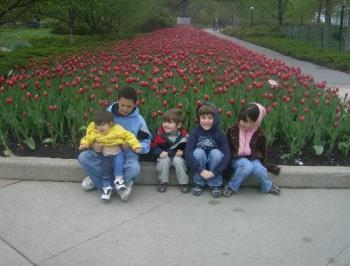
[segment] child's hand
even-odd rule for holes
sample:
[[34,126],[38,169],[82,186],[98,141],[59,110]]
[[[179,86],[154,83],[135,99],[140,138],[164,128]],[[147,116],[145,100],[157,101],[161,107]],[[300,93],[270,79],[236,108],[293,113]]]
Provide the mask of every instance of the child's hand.
[[164,151],[162,151],[159,156],[160,158],[164,158],[168,157],[168,153]]
[[135,153],[139,154],[141,151],[141,147],[137,147],[139,148],[135,148],[134,151]]
[[88,148],[87,145],[83,144],[80,144],[79,149],[80,150],[84,150]]
[[175,156],[180,157],[184,156],[183,155],[183,151],[181,150],[177,150]]
[[202,178],[209,179],[214,177],[214,175],[211,171],[205,170],[204,170],[199,174],[202,176],[204,177]]

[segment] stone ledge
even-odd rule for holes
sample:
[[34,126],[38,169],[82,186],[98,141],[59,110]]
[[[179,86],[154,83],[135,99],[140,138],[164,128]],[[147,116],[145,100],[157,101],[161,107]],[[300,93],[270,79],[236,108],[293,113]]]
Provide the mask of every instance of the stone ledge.
[[[0,157],[0,179],[30,180],[47,181],[55,181],[80,182],[85,176],[84,172],[75,159],[42,158],[34,157]],[[350,167],[333,166],[329,167],[325,166],[283,166],[279,176],[270,175],[273,182],[281,187],[294,188],[350,188]],[[142,184],[154,185],[158,183],[157,174],[155,167],[155,163],[149,162],[141,162],[141,178],[135,183]],[[256,186],[257,184],[253,178],[249,178],[244,186]],[[170,172],[170,185],[176,185],[174,171]]]

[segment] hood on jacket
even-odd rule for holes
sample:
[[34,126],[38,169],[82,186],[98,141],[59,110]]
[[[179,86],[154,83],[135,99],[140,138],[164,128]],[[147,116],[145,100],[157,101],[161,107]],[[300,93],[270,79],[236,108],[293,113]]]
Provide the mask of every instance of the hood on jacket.
[[206,131],[201,126],[199,122],[199,117],[198,112],[201,107],[206,105],[211,107],[214,113],[214,121],[212,127],[206,132],[210,132],[219,128],[220,122],[220,116],[218,110],[214,104],[210,103],[205,103],[198,107],[197,106],[196,112],[196,116],[198,120],[198,128],[204,131]]
[[[111,112],[113,112],[111,113],[115,116],[122,116],[119,113],[119,103],[117,102],[113,103],[106,109]],[[139,113],[139,111],[138,107],[135,106],[134,108],[128,116],[128,117],[132,118],[133,117],[138,117]]]
[[266,115],[266,111],[265,106],[264,108],[261,104],[253,102],[255,103],[252,104],[254,104],[258,107],[259,111],[259,115],[253,126],[253,129],[251,129],[255,132],[259,126],[260,126],[263,119]]

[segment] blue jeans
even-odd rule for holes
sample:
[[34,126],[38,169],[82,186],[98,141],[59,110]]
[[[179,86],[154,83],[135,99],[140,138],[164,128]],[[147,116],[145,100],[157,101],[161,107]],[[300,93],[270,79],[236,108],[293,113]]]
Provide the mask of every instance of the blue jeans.
[[124,156],[124,152],[122,151],[121,150],[118,154],[106,156],[102,156],[101,169],[102,178],[102,182],[104,187],[112,186],[113,188],[113,183],[110,183],[112,177],[113,181],[116,176],[122,176],[123,174]]
[[[91,179],[98,190],[101,190],[103,186],[102,177],[102,155],[99,154],[92,150],[87,150],[80,153],[78,157],[78,161],[85,171],[86,173]],[[126,150],[124,154],[123,177],[126,184],[127,184],[131,181],[133,181],[139,176],[140,172],[140,166],[138,160],[138,155],[132,151]],[[114,182],[114,178],[110,178],[110,182]]]
[[[224,155],[223,154],[219,149],[212,149],[207,156],[206,152],[202,149],[198,148],[193,151],[193,154],[195,158],[200,165],[202,169],[206,169],[210,171],[213,171],[221,161]],[[206,179],[197,172],[193,175],[193,180],[195,184],[200,186],[203,187],[207,185],[211,188],[216,187],[220,187],[222,184],[223,180],[221,175],[217,175],[212,178],[208,179]]]
[[259,182],[261,186],[261,192],[269,192],[272,186],[272,182],[268,176],[266,167],[264,167],[258,159],[250,160],[243,157],[238,159],[232,160],[231,163],[234,173],[229,183],[229,185],[232,190],[237,192],[245,179],[249,176],[254,176]]

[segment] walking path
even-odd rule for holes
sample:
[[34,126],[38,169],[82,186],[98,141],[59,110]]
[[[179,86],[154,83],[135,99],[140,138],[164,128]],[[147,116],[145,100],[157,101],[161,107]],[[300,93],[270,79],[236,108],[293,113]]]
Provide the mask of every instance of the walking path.
[[275,51],[249,43],[239,39],[225,35],[217,31],[213,31],[212,29],[204,29],[209,33],[214,35],[220,38],[234,42],[239,45],[248,49],[254,51],[264,54],[270,58],[277,59],[283,61],[288,65],[296,67],[299,67],[304,74],[308,74],[312,76],[318,82],[325,80],[327,81],[327,86],[339,88],[339,95],[343,98],[346,92],[350,96],[350,74],[343,72],[334,70],[321,66],[319,66],[309,62],[298,60],[294,58],[287,56]]

